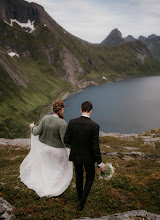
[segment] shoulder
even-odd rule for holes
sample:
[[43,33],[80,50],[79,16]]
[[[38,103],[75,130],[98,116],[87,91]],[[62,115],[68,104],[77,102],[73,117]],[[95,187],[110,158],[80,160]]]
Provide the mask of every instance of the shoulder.
[[69,124],[73,124],[82,119],[80,118],[82,117],[78,117],[78,118],[71,119],[69,122]]
[[46,116],[42,116],[44,117],[40,120],[45,121],[52,118],[54,116],[50,115],[44,115]]
[[91,123],[93,127],[98,128],[99,128],[99,124],[95,122],[92,120],[90,120],[90,124]]
[[67,126],[67,124],[65,120],[60,118],[57,118],[57,121],[59,125],[63,126]]

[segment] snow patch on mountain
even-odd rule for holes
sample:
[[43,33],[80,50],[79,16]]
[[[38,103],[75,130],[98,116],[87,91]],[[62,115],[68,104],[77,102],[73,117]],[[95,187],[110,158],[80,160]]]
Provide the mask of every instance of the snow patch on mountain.
[[8,55],[12,57],[15,56],[19,57],[19,54],[18,54],[14,52],[9,52]]
[[26,32],[32,33],[35,29],[34,25],[34,21],[31,21],[29,18],[27,23],[21,23],[15,19],[10,19],[10,24],[9,23],[5,21],[5,23],[9,24],[11,26],[13,26],[13,23],[17,23],[20,27],[24,28],[28,28],[31,30],[29,31],[26,30]]

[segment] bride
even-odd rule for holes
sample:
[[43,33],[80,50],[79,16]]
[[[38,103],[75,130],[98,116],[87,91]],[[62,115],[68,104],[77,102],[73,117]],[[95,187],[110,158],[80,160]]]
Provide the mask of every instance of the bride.
[[73,173],[73,167],[72,162],[69,161],[69,149],[65,147],[63,140],[66,131],[67,125],[63,118],[63,113],[65,105],[62,100],[58,99],[53,104],[53,108],[54,114],[44,116],[37,127],[34,123],[30,124],[31,132],[31,149],[29,153],[23,161],[20,167],[20,178],[23,183],[29,188],[34,190],[40,197],[47,196],[57,196],[63,193],[68,187],[72,179]]

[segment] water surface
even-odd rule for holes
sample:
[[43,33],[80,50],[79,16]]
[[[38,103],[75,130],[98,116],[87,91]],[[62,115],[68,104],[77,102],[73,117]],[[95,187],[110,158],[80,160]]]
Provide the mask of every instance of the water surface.
[[81,92],[70,96],[65,102],[66,105],[64,115],[65,119],[68,123],[70,119],[77,117],[81,115],[80,111],[81,103],[86,100],[90,101],[93,105],[93,111],[91,116],[92,120],[96,121],[100,126],[100,130],[104,132],[132,133],[139,133],[143,131],[151,129],[160,127],[160,76],[154,76],[152,77],[140,77],[132,79],[109,83],[97,86],[93,86],[86,88]]

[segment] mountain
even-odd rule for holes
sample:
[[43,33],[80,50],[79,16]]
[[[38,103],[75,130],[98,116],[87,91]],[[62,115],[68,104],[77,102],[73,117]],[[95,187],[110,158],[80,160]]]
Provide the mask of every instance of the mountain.
[[130,42],[114,47],[106,47],[101,44],[91,44],[72,35],[55,22],[45,11],[43,7],[35,3],[29,3],[23,0],[0,0],[0,93],[0,137],[10,138],[27,136],[29,122],[38,121],[43,109],[43,114],[48,110],[50,105],[53,100],[69,91],[71,93],[89,85],[99,84],[114,80],[137,76],[158,74],[160,69],[160,65],[158,61],[153,58],[143,42],[137,41]]
[[135,41],[136,40],[133,36],[129,35],[128,36],[124,38],[124,42],[126,43],[127,42]]
[[141,36],[137,39],[143,42],[149,50],[154,57],[158,60],[160,61],[160,36],[158,36],[154,34],[151,35],[147,37],[149,38],[143,37],[145,36]]
[[104,41],[103,40],[101,44],[103,45],[110,46],[112,46],[119,45],[123,43],[124,42],[122,36],[121,32],[117,29],[112,30],[111,32]]
[[101,42],[102,45],[107,46],[111,46],[109,47],[121,45],[128,42],[137,40],[134,38],[130,35],[129,35],[125,38],[123,38],[121,33],[117,28],[113,30],[112,30],[110,34],[106,37],[104,41]]
[[[121,45],[126,43],[129,42],[138,40],[133,37],[134,36],[129,35],[125,38],[123,38],[121,32],[117,29],[113,29],[110,34],[106,37],[104,41],[101,42],[101,45],[105,46],[109,46],[111,47]],[[145,36],[141,36],[137,39],[140,41],[144,43],[147,48],[151,53],[153,57],[160,61],[160,36],[158,36],[154,34],[151,35],[147,37],[149,38],[143,37]]]

